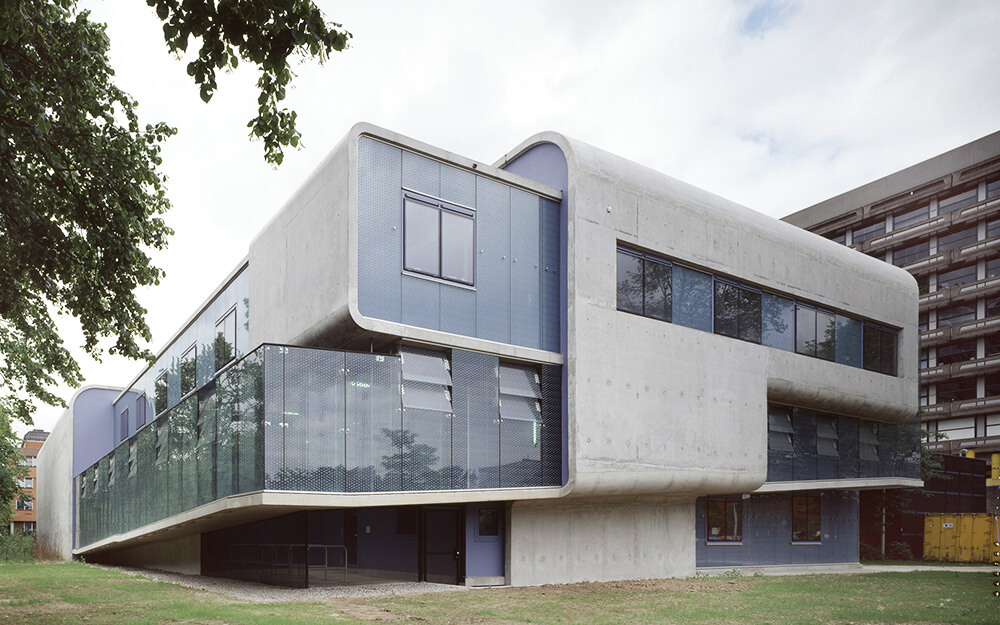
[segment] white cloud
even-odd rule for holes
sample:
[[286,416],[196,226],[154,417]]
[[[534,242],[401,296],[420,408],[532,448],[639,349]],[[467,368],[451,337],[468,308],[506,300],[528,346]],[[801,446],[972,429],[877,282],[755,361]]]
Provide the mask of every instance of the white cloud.
[[[177,232],[167,250],[154,256],[168,274],[161,286],[141,292],[158,349],[246,253],[249,241],[356,121],[367,121],[488,163],[539,130],[554,129],[777,217],[1000,129],[999,47],[1000,5],[992,1],[908,0],[813,2],[714,0],[684,2],[576,0],[540,2],[320,2],[330,20],[340,22],[355,35],[349,50],[335,55],[323,66],[301,64],[287,104],[297,110],[307,149],[289,153],[278,171],[263,164],[261,144],[248,142],[245,124],[254,115],[256,75],[247,67],[224,77],[212,103],[204,105],[182,62],[166,54],[158,21],[146,5],[134,0],[90,0],[95,16],[108,23],[117,83],[137,98],[145,121],[168,121],[180,130],[163,151],[173,209],[167,219]],[[141,365],[108,357],[102,365],[82,359],[88,383],[128,384]],[[37,425],[50,429],[60,410],[40,411]]]

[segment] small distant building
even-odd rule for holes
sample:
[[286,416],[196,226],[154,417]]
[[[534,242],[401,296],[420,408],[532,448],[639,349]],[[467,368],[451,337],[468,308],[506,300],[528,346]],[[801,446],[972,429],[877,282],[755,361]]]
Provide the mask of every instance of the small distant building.
[[917,423],[917,286],[906,272],[589,145],[550,132],[533,136],[491,166],[367,124],[357,124],[249,246],[249,254],[177,331],[151,365],[121,389],[91,388],[79,390],[43,452],[46,513],[39,530],[54,551],[95,560],[302,587],[346,567],[346,574],[477,585],[553,583],[690,576],[700,567],[857,563],[859,490],[920,486]]
[[14,503],[15,512],[9,528],[12,533],[32,533],[36,531],[37,525],[37,457],[48,436],[48,432],[36,429],[30,431],[24,436],[20,452],[22,457],[19,464],[28,468],[28,477],[18,478],[19,484],[26,496],[17,498]]

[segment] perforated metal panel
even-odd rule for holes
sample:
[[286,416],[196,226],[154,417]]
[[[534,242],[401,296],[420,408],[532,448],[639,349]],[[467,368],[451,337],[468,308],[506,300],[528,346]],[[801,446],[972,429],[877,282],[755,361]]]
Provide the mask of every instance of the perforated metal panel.
[[366,316],[398,322],[401,314],[400,290],[399,285],[402,257],[402,202],[400,191],[402,184],[401,163],[402,153],[399,149],[362,136],[358,145],[358,301],[360,312]]
[[287,482],[284,467],[284,433],[285,429],[284,410],[284,395],[283,390],[285,379],[284,365],[287,348],[269,345],[264,347],[264,394],[263,398],[264,414],[263,428],[264,436],[264,451],[265,489],[285,489]]
[[441,166],[439,162],[427,158],[408,151],[402,150],[402,186],[406,188],[438,198],[441,198],[440,172]]
[[[499,488],[499,406],[498,357],[460,350],[452,350],[453,405],[455,412],[455,449],[453,463],[456,468],[452,473],[467,472],[466,481],[453,480],[453,488]],[[467,434],[464,440],[460,437],[459,431],[464,428]]]
[[477,326],[476,299],[476,291],[455,287],[443,287],[440,291],[440,330],[455,334],[467,336],[476,336]]
[[403,274],[401,286],[402,300],[405,304],[402,308],[400,321],[406,324],[435,330],[440,329],[440,289],[445,288],[458,288],[456,287],[443,287],[440,283]]
[[477,337],[505,342],[510,342],[510,188],[497,182],[480,177],[477,182]]
[[540,343],[541,328],[540,295],[540,276],[541,252],[539,245],[540,228],[539,197],[517,189],[511,189],[510,225],[511,229],[510,241],[511,279],[510,285],[511,335],[511,342],[518,345],[537,347]]
[[442,164],[440,169],[441,191],[441,199],[474,209],[476,200],[476,175],[466,170]]
[[562,374],[561,367],[552,365],[542,365],[541,371],[542,412],[541,421],[542,486],[561,486],[563,482],[563,421],[562,398]]

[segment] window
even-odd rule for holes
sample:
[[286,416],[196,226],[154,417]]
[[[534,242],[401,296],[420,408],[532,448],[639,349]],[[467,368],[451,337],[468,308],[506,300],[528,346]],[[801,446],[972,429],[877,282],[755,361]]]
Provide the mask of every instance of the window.
[[846,245],[846,230],[840,230],[824,235],[829,239],[833,241],[842,245]]
[[975,423],[972,417],[952,419],[938,421],[937,432],[944,433],[949,440],[975,438]]
[[835,350],[835,316],[831,313],[800,304],[796,304],[796,352],[802,354],[818,357],[827,360],[834,360]]
[[821,500],[819,496],[792,496],[792,542],[819,542],[821,538]]
[[714,333],[755,343],[761,343],[761,293],[725,281],[715,280]]
[[1000,316],[1000,296],[995,296],[985,299],[985,315],[987,318]]
[[918,365],[919,369],[925,369],[929,367],[929,352],[928,348],[920,348],[919,353]]
[[921,384],[919,388],[919,401],[918,403],[921,407],[929,405],[929,385],[925,384]]
[[994,354],[1000,353],[1000,334],[993,334],[985,337],[985,356],[996,355]]
[[896,231],[929,218],[929,205],[925,204],[916,208],[909,208],[904,211],[893,216],[893,230]]
[[977,241],[977,225],[970,228],[938,237],[938,252],[941,252],[954,249],[959,248]]
[[1000,179],[998,179],[987,183],[986,196],[988,199],[1000,196]]
[[36,460],[34,456],[23,456],[18,462],[19,465],[28,467],[35,466]]
[[181,397],[195,389],[196,383],[197,349],[196,345],[192,345],[181,357],[180,362],[180,385]]
[[972,205],[977,202],[977,189],[973,189],[945,198],[940,199],[938,205],[938,214],[943,214],[964,208]]
[[836,416],[816,416],[817,445],[817,454],[821,456],[839,457],[839,440],[838,421]]
[[977,277],[976,264],[952,269],[939,273],[937,277],[937,290],[956,287],[976,281]]
[[937,309],[937,328],[959,324],[976,319],[976,312],[975,304],[960,304]]
[[708,541],[717,542],[737,542],[742,540],[742,524],[743,502],[739,500],[707,499],[706,510],[707,528],[706,537]]
[[144,393],[138,396],[136,400],[136,430],[146,425],[147,397]]
[[235,358],[236,352],[235,348],[236,342],[236,309],[234,307],[219,320],[216,325],[216,336],[214,344],[215,366],[215,371],[219,371],[223,367]]
[[500,510],[493,507],[478,509],[476,520],[476,540],[481,542],[484,541],[498,541],[500,534]]
[[937,403],[944,403],[967,400],[976,398],[977,394],[977,382],[975,377],[969,378],[955,379],[944,382],[937,382],[936,387],[937,395],[936,399]]
[[986,238],[991,239],[995,237],[1000,236],[1000,219],[995,219],[988,222],[986,226]]
[[853,231],[853,243],[856,244],[872,239],[885,233],[885,223],[884,220],[858,228]]
[[20,511],[30,511],[34,509],[34,501],[25,501],[19,498],[16,503],[16,509]]
[[918,330],[922,332],[929,330],[929,313],[925,311],[918,314]]
[[154,446],[155,462],[157,464],[167,461],[167,453],[168,423],[166,418],[162,418],[156,425]]
[[896,375],[896,351],[897,335],[895,331],[866,323],[863,329],[863,365],[865,369],[891,375]]
[[893,264],[900,267],[929,256],[929,241],[923,241],[910,246],[893,250]]
[[154,413],[158,415],[167,409],[168,403],[168,385],[167,372],[163,371],[156,379],[154,385],[155,400]]
[[128,448],[127,469],[127,477],[134,477],[137,472],[137,438],[131,441]]
[[17,483],[20,488],[33,488],[34,484],[34,478],[27,477],[27,478],[21,477],[23,478],[18,478]]
[[120,427],[120,440],[124,440],[128,438],[129,424],[129,411],[127,407],[121,411],[119,423]]
[[404,197],[404,270],[469,285],[474,285],[475,214],[472,210],[425,197],[406,193]]
[[919,295],[926,295],[929,291],[929,275],[925,274],[919,276],[915,276],[917,282]]
[[672,321],[672,266],[665,261],[637,251],[619,247],[617,254],[617,306],[620,310],[666,321]]
[[976,340],[965,341],[941,346],[937,348],[937,364],[941,365],[972,360],[976,358]]
[[986,261],[986,277],[989,278],[1000,276],[1000,257],[996,258],[991,258]]

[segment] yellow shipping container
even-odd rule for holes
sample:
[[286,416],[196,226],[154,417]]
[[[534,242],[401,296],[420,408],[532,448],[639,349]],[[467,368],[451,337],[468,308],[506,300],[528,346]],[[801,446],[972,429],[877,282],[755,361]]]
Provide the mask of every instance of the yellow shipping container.
[[990,547],[998,535],[1000,527],[1000,518],[986,513],[963,513],[959,514],[924,514],[924,559],[931,560],[957,562],[967,562],[990,563],[992,551]]

